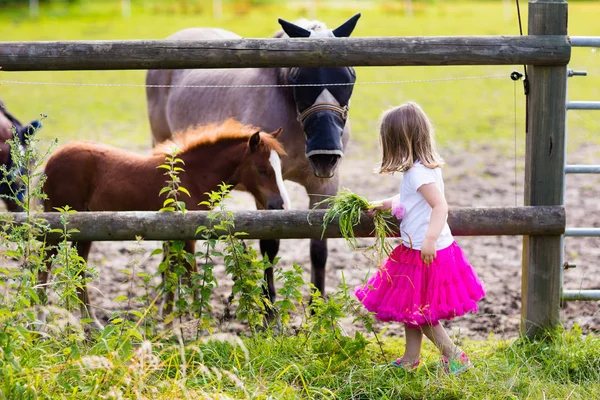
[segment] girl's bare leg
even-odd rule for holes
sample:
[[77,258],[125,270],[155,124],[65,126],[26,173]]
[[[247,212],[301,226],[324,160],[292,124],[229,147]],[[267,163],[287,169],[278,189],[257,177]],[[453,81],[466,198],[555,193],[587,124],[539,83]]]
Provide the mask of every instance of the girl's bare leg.
[[456,358],[462,351],[459,347],[455,345],[444,328],[440,323],[439,325],[435,326],[423,326],[422,329],[423,333],[437,346],[444,356],[451,358]]
[[419,329],[411,328],[405,325],[405,329],[406,345],[405,352],[402,358],[407,363],[413,364],[418,362],[420,358],[420,353],[422,344],[423,332]]

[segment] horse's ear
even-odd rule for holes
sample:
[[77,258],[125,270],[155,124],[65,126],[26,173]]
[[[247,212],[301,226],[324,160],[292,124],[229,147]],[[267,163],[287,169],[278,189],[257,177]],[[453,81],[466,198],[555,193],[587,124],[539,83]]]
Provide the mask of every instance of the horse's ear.
[[249,140],[248,143],[251,152],[252,152],[256,151],[261,140],[260,135],[260,131],[258,131],[252,135]]
[[283,130],[283,128],[281,127],[279,128],[275,131],[274,131],[269,134],[275,138],[277,138],[281,133]]
[[20,141],[22,145],[25,145],[25,135],[30,136],[36,133],[38,129],[42,128],[42,123],[38,120],[34,120],[29,124],[25,126],[21,126],[17,128],[17,133]]
[[311,33],[307,30],[299,26],[279,18],[278,21],[285,33],[291,38],[305,37],[309,37]]
[[361,17],[361,13],[358,13],[352,17],[337,28],[332,31],[335,37],[349,37],[353,31],[359,18]]

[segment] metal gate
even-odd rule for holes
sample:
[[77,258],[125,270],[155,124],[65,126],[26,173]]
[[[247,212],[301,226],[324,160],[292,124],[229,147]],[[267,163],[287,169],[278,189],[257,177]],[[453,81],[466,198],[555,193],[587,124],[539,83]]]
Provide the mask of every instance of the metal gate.
[[[600,290],[565,290],[563,287],[561,297],[563,301],[574,300],[588,301],[593,300],[600,300]],[[561,241],[562,259],[563,269],[567,269],[570,267],[564,260],[564,236],[570,236],[585,237],[600,236],[600,228],[567,228]],[[566,165],[566,145],[565,148],[565,163],[564,174],[600,174],[600,165]],[[568,90],[567,95],[566,111],[573,110],[600,110],[600,101],[568,101]],[[576,36],[570,38],[572,47],[600,47],[600,37],[592,37]],[[588,72],[582,71],[576,71],[569,69],[567,79],[574,76],[586,76]],[[565,204],[565,188],[563,184],[563,204]],[[561,278],[561,288],[564,286]],[[565,136],[568,130],[565,127]],[[562,181],[566,183],[566,178]]]

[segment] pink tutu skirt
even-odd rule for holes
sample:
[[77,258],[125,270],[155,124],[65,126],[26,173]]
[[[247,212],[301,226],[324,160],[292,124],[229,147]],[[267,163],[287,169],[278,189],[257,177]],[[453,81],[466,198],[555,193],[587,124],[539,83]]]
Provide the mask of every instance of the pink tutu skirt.
[[402,322],[412,328],[427,325],[437,325],[440,320],[446,320],[479,310],[476,302],[485,297],[485,289],[459,246],[455,242],[446,248],[437,251],[435,260],[428,266],[422,263],[420,251],[411,249],[402,244],[396,247],[375,275],[364,285],[356,288],[355,293],[358,298],[369,311],[374,313],[377,320]]

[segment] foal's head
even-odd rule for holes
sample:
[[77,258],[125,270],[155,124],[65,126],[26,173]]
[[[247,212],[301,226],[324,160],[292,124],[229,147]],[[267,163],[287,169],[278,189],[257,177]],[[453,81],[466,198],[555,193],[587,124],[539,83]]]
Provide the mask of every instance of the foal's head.
[[283,147],[277,140],[277,136],[281,133],[282,129],[280,128],[272,133],[267,133],[256,130],[248,138],[245,157],[238,169],[239,184],[244,186],[254,197],[260,209],[275,209],[290,208],[290,204],[289,197],[283,183],[280,155],[284,154]]
[[181,154],[203,147],[210,146],[209,157],[203,156],[206,167],[217,168],[214,172],[222,174],[225,170],[211,162],[212,158],[220,158],[222,162],[229,163],[229,170],[235,170],[231,176],[224,176],[223,180],[240,187],[251,193],[260,209],[272,209],[290,208],[289,197],[285,189],[282,176],[280,155],[285,154],[283,147],[277,138],[281,132],[281,128],[271,133],[266,133],[257,128],[250,125],[245,125],[233,119],[229,119],[222,123],[195,127],[181,133],[175,134],[172,141],[165,142],[154,148],[154,154],[170,154],[174,145],[180,150]]

